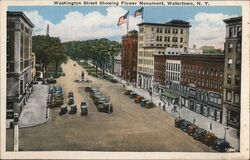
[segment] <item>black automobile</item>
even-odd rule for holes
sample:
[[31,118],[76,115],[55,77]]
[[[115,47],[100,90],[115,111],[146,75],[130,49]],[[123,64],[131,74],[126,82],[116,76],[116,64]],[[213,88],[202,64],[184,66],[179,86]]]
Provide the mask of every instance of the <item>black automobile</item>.
[[174,122],[175,122],[175,127],[180,128],[183,121],[185,121],[185,120],[180,118],[176,118]]
[[85,102],[81,102],[81,116],[87,115],[88,113],[87,103]]
[[202,140],[205,135],[207,131],[205,129],[201,128],[197,128],[194,133],[193,136],[194,139],[197,140],[202,141]]
[[73,97],[74,97],[74,96],[73,92],[69,92],[68,94],[68,98]]
[[182,122],[180,127],[182,131],[187,132],[188,128],[188,125],[189,127],[192,123],[186,120],[182,121]]
[[77,111],[77,106],[78,105],[74,104],[72,105],[71,106],[71,110],[70,108],[69,114],[75,114]]
[[59,113],[59,115],[62,115],[67,113],[68,112],[67,105],[61,105],[61,109]]
[[213,149],[219,152],[226,152],[230,147],[230,146],[229,142],[228,142],[221,138],[216,139],[213,143],[212,146]]
[[74,104],[74,98],[73,97],[69,97],[68,100],[68,105],[70,105]]
[[103,103],[98,105],[97,106],[98,112],[100,112],[109,113],[109,114],[113,112],[113,105],[110,103]]

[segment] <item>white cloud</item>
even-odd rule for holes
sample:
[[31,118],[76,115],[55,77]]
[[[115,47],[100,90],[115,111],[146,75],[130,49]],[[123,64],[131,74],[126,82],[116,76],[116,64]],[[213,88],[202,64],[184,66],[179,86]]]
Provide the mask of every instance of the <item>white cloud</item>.
[[[51,23],[50,21],[46,20],[40,15],[38,11],[34,11],[26,12],[25,13],[31,20],[35,25],[34,31],[35,35],[40,34],[46,34],[46,25],[50,23],[50,35],[60,37],[62,41],[81,40],[93,39],[98,38],[110,38],[120,40],[122,35],[126,34],[126,23],[118,27],[117,24],[119,17],[125,14],[127,11],[121,7],[107,7],[107,14],[103,16],[100,12],[94,11],[89,13],[85,15],[77,11],[72,11],[66,14],[63,20],[56,24]],[[141,21],[139,18],[134,18],[133,16],[129,16],[129,30],[135,29],[138,30],[137,24]]]
[[203,45],[215,46],[215,48],[219,48],[223,49],[224,48],[225,36],[226,28],[225,24],[223,20],[228,18],[238,16],[236,15],[229,15],[221,13],[210,13],[200,12],[195,15],[194,18],[189,20],[192,26],[190,29],[189,40],[190,38],[189,43],[191,47],[194,44],[198,45],[198,47],[205,46]]

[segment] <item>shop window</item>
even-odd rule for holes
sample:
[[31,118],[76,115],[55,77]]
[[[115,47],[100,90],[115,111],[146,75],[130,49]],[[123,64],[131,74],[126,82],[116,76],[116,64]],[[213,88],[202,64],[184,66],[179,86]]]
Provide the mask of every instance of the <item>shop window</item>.
[[206,105],[204,105],[203,108],[203,115],[207,117],[208,115],[208,109]]
[[215,119],[215,109],[213,108],[209,108],[209,115],[208,113],[209,118],[213,119],[214,121]]
[[216,113],[216,121],[220,123],[221,121],[220,122],[221,117],[220,119],[221,112],[217,110]]
[[198,103],[197,102],[195,111],[200,114],[201,112],[201,105]]
[[229,123],[232,123],[236,125],[239,125],[240,119],[240,114],[237,112],[233,112],[235,111],[230,110],[229,115]]

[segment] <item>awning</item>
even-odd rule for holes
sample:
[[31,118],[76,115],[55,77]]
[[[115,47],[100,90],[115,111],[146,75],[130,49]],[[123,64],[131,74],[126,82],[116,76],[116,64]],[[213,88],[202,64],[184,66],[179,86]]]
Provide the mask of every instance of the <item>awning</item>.
[[161,97],[167,97],[173,99],[179,98],[180,97],[175,94],[168,91],[161,93]]

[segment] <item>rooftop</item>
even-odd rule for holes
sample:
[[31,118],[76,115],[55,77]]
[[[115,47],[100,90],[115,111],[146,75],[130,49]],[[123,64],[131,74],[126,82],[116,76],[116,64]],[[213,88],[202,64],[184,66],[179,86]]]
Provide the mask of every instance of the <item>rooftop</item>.
[[32,29],[34,26],[34,25],[30,20],[23,12],[19,11],[7,11],[7,17],[18,17],[22,18]]
[[226,23],[238,22],[242,21],[242,16],[238,16],[240,17],[234,17],[227,19],[222,20]]
[[164,23],[155,23],[145,22],[138,24],[138,26],[145,25],[150,25],[163,26],[167,26],[182,27],[191,27],[190,23],[183,20],[171,20],[171,21]]

